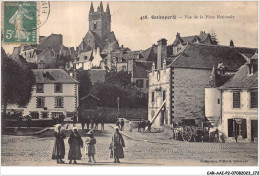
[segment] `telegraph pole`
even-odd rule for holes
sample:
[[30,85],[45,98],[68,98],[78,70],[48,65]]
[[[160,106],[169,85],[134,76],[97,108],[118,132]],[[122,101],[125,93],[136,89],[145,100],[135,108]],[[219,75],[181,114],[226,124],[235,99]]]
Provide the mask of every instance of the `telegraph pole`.
[[117,98],[118,109],[117,114],[117,120],[119,117],[119,108],[120,98],[118,96]]

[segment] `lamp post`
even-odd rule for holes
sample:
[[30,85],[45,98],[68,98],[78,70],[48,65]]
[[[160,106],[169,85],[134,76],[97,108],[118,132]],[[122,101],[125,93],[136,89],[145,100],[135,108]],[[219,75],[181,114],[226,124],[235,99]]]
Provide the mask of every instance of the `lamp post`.
[[119,107],[120,99],[121,98],[117,97],[118,110],[117,114],[117,118],[119,118]]

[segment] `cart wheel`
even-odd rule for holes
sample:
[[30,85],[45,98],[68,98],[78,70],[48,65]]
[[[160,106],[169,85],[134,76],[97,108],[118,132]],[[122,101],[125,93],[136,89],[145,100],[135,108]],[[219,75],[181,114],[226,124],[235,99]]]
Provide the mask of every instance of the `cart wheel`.
[[190,126],[186,126],[183,130],[182,135],[183,141],[187,141],[190,142],[192,140],[193,132],[192,128]]

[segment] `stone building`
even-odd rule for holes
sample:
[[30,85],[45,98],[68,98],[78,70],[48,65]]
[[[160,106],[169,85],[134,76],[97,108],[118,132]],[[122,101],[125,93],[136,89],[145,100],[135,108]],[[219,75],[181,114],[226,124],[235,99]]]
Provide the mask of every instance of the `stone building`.
[[75,51],[74,47],[67,47],[63,45],[63,36],[60,34],[52,34],[48,36],[40,36],[39,44],[37,45],[23,45],[14,48],[13,55],[20,55],[24,57],[27,62],[38,64],[41,60],[45,63],[47,68],[54,68],[65,67],[66,63],[67,62],[71,61],[76,55],[76,51]]
[[198,35],[189,36],[181,37],[180,33],[178,32],[177,31],[176,38],[172,44],[173,48],[173,55],[177,55],[178,53],[182,52],[185,47],[187,44],[196,43],[204,44],[209,45],[217,45],[218,43],[215,37],[215,34],[206,33],[205,31],[200,31],[200,34]]
[[103,3],[101,2],[97,9],[97,11],[94,10],[93,3],[91,3],[91,6],[89,12],[89,29],[87,33],[80,44],[77,49],[79,55],[82,51],[87,51],[96,49],[99,47],[101,51],[101,53],[106,55],[107,54],[117,48],[119,48],[119,45],[116,39],[115,35],[113,31],[111,31],[111,17],[109,5],[108,3],[105,11],[103,8]]
[[167,57],[166,51],[167,42],[164,38],[158,41],[157,66],[154,64],[152,71],[149,72],[149,86],[148,119],[153,122],[155,127],[163,127],[168,124],[168,125],[172,122],[177,123],[181,121],[181,119],[194,119],[199,126],[205,118],[204,90],[209,81],[209,77],[211,73],[213,66],[216,68],[220,62],[226,67],[228,72],[236,72],[246,61],[240,53],[252,54],[256,50],[249,48],[234,47],[215,45],[208,45],[196,43],[187,43],[182,52],[175,56]]
[[[235,136],[237,136],[238,142],[254,142],[258,137],[258,54],[250,55],[240,54],[245,58],[246,62],[229,80],[219,84],[209,84],[212,86],[205,88],[205,115],[212,124],[219,129],[220,133],[224,134],[225,137],[227,137],[226,141],[235,141]],[[215,82],[223,77],[219,77],[218,79],[213,79],[213,82]],[[219,73],[215,73],[215,75],[219,75]],[[211,77],[211,80],[215,77]]]

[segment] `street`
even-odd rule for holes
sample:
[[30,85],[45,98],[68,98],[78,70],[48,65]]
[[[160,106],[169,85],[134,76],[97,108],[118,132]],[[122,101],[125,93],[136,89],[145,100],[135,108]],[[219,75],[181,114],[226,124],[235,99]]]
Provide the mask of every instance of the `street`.
[[[2,166],[9,166],[69,166],[104,165],[104,166],[115,165],[125,165],[132,166],[130,165],[147,166],[151,165],[164,166],[166,165],[171,166],[201,166],[232,165],[236,166],[241,165],[257,165],[257,144],[253,143],[203,143],[176,141],[169,139],[170,143],[152,143],[148,141],[134,140],[128,137],[124,136],[126,146],[124,150],[125,152],[125,158],[121,160],[121,164],[113,163],[113,158],[110,158],[110,153],[109,146],[114,129],[109,125],[105,125],[105,132],[99,134],[95,136],[97,141],[96,148],[96,155],[95,155],[97,163],[88,163],[88,158],[85,153],[84,148],[82,148],[82,160],[78,161],[78,164],[68,164],[68,160],[67,155],[69,147],[68,142],[68,135],[65,141],[66,154],[65,157],[65,164],[57,164],[55,160],[51,160],[52,149],[54,141],[54,137],[49,137],[41,138],[33,136],[20,136],[2,135]],[[140,133],[134,135],[136,138],[140,135],[145,136]],[[87,137],[83,137],[84,142]],[[164,142],[168,140],[163,140]]]

